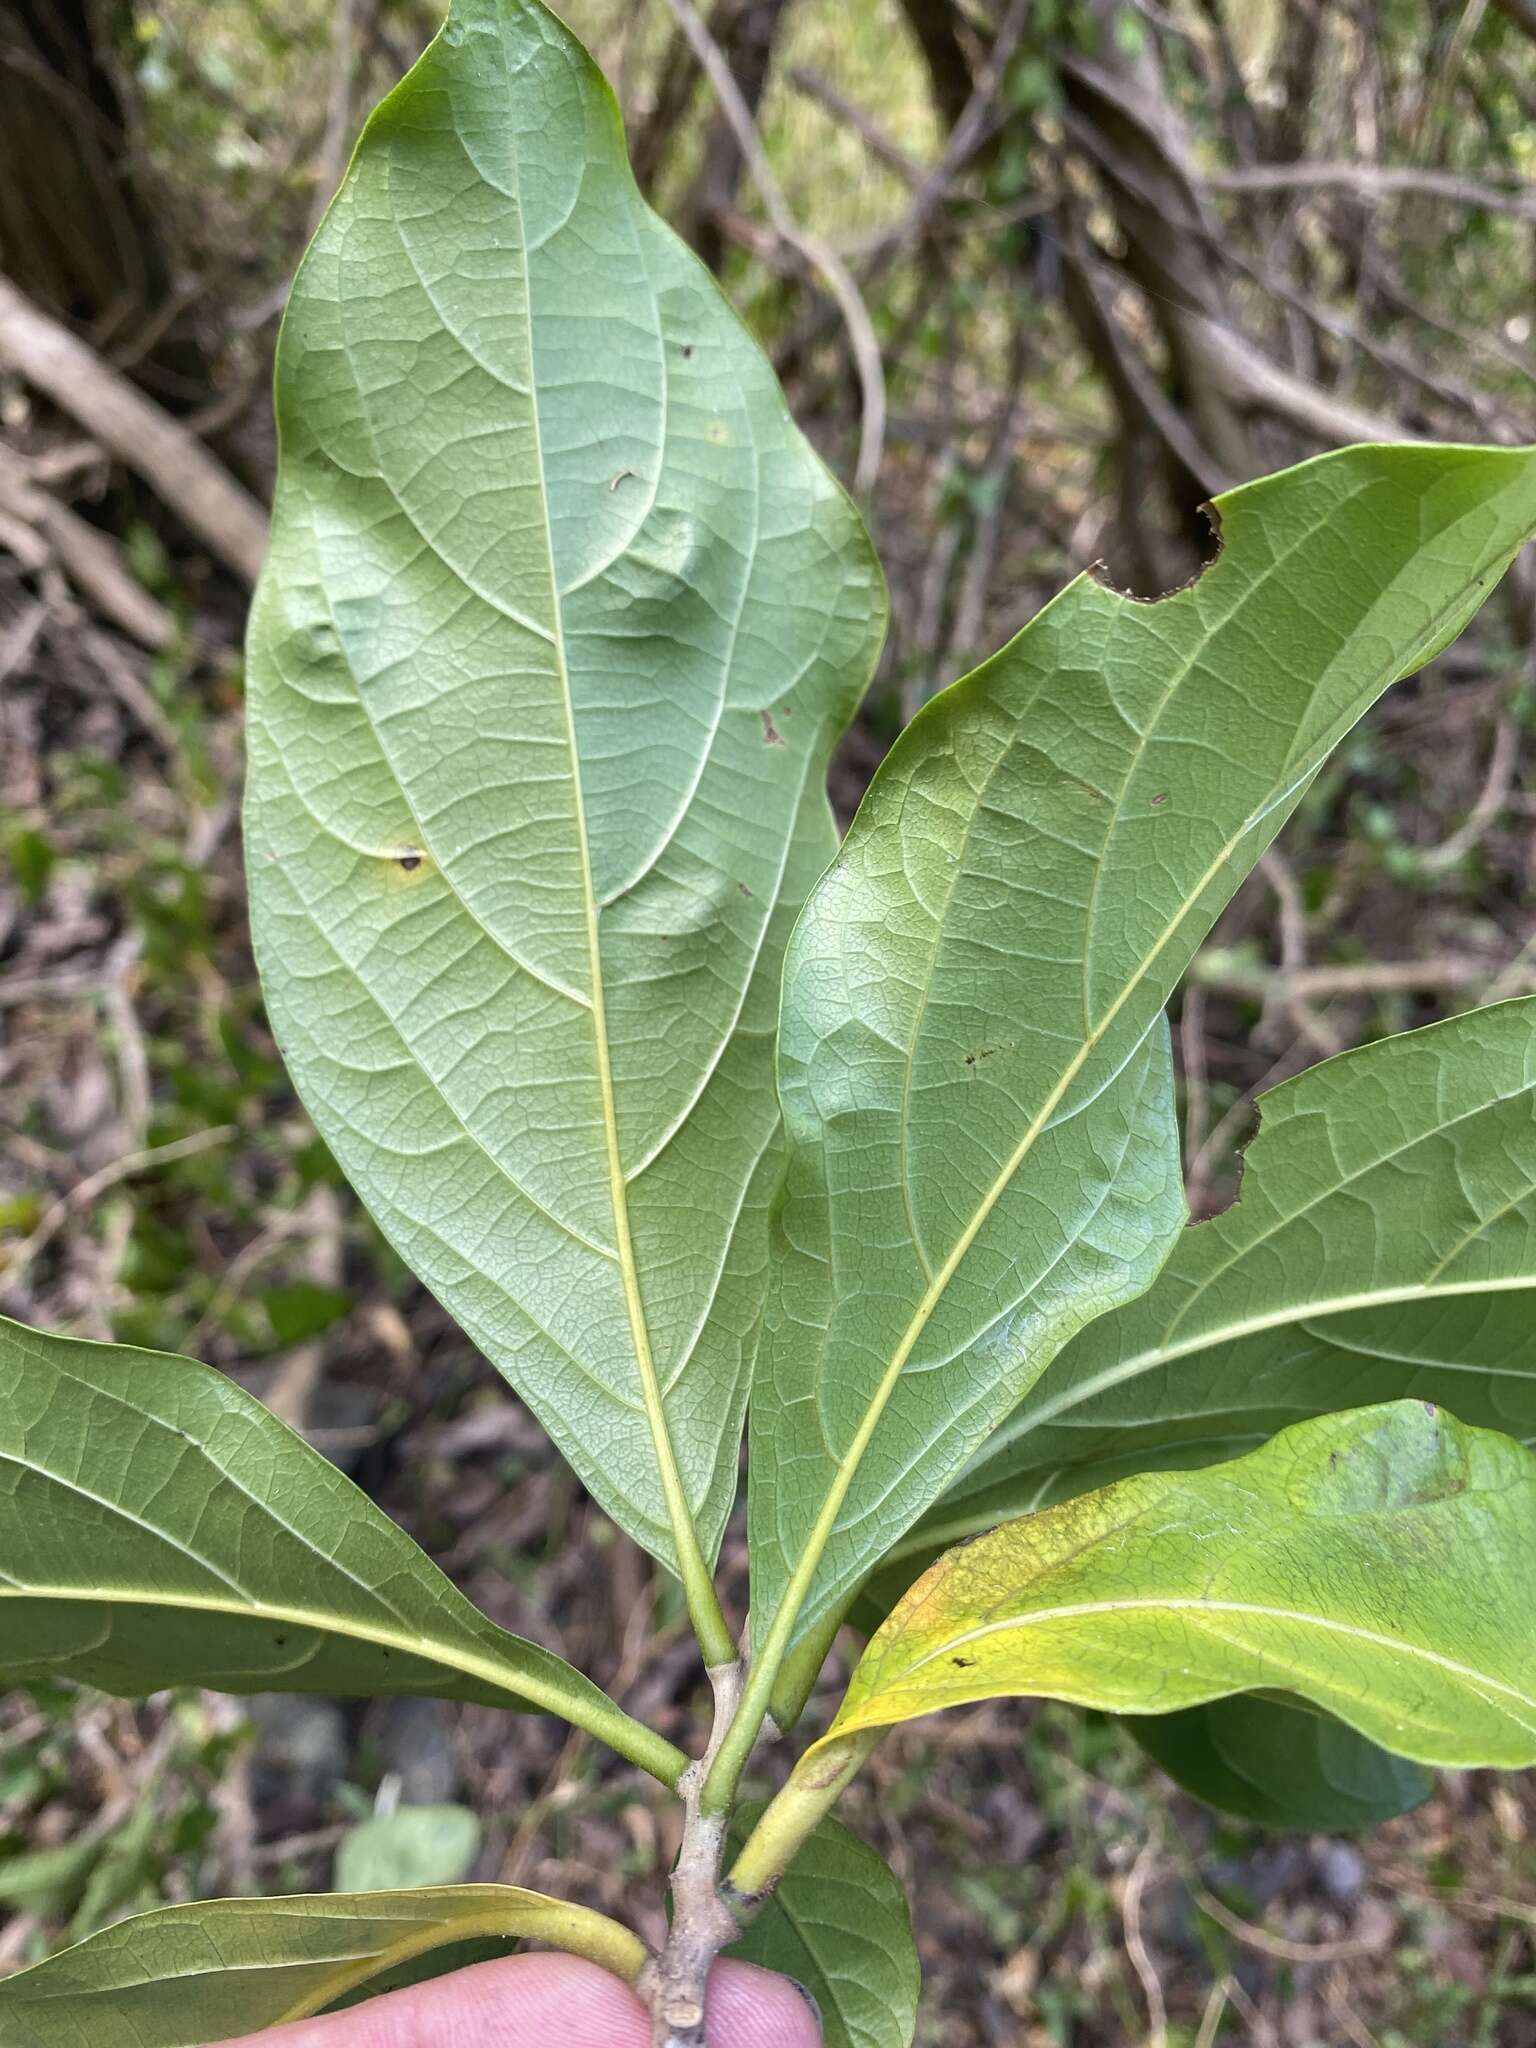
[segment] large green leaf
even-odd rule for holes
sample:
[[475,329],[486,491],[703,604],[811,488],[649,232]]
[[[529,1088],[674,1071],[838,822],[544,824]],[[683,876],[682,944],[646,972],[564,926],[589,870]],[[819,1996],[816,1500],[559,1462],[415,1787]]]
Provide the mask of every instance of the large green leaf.
[[1187,1230],[1151,1290],[1083,1331],[913,1537],[931,1547],[1136,1470],[1208,1463],[1243,1451],[1297,1418],[1409,1395],[1449,1404],[1464,1421],[1536,1438],[1536,997],[1472,1012],[1326,1061],[1261,1098],[1261,1129],[1248,1150],[1238,1200],[1218,1217]]
[[1426,1402],[1406,1401],[1298,1423],[1243,1459],[1191,1473],[1143,1474],[1016,1521],[946,1555],[905,1596],[867,1647],[830,1734],[834,1737],[999,1694],[1044,1695],[1122,1713],[1164,1713],[1240,1692],[1274,1688],[1298,1695],[1395,1753],[1433,1766],[1536,1764],[1536,1455],[1496,1432],[1468,1428]]
[[474,1609],[401,1529],[295,1433],[223,1376],[186,1358],[45,1335],[0,1319],[0,1688],[63,1676],[129,1695],[190,1683],[242,1694],[272,1690],[356,1694],[422,1694],[549,1712],[577,1723],[671,1783],[685,1760],[672,1746],[624,1714],[561,1658],[496,1626]]
[[18,1975],[0,1980],[0,2039],[9,2048],[193,2048],[317,2013],[375,1978],[437,1948],[489,1936],[534,1938],[596,1957],[631,1978],[647,1953],[636,1937],[601,1916],[515,1887],[479,1885],[409,1891],[218,1901],[164,1908],[124,1921]]
[[296,284],[278,351],[280,469],[270,550],[252,618],[248,832],[253,924],[267,1001],[298,1089],[351,1180],[393,1244],[530,1403],[603,1506],[661,1560],[689,1572],[692,1514],[712,1554],[735,1492],[741,1419],[764,1286],[767,1203],[778,1169],[771,1043],[783,946],[793,916],[834,845],[824,789],[825,760],[870,674],[885,615],[880,575],[857,516],[794,427],[768,366],[696,259],[644,206],[629,173],[614,99],[581,47],[537,0],[455,0],[441,36],[375,114]]
[[836,1604],[946,1486],[1069,1336],[1152,1278],[1181,1220],[1161,1009],[1210,923],[1283,822],[1328,751],[1378,694],[1469,617],[1536,522],[1536,452],[1426,447],[1346,449],[1219,499],[1223,550],[1191,587],[1148,605],[1080,577],[1000,654],[925,707],[885,761],[836,862],[815,889],[789,948],[778,1060],[790,1157],[753,1404],[752,1535],[756,1629],[781,1642],[796,1606],[802,1632]]
[[[810,1992],[819,2007],[825,2048],[908,2048],[914,2032],[921,1973],[905,1893],[895,1874],[875,1851],[830,1817],[815,1827],[774,1893],[745,1934],[727,1953],[788,1975]],[[742,1837],[763,1810],[759,1805],[738,1809],[734,1833]]]
[[1342,1832],[1369,1828],[1418,1806],[1432,1793],[1434,1779],[1424,1767],[1388,1752],[1338,1720],[1291,1700],[1240,1694],[1164,1715],[1138,1715],[1128,1723],[1135,1737],[1161,1767],[1199,1799],[1272,1829],[1309,1832]]

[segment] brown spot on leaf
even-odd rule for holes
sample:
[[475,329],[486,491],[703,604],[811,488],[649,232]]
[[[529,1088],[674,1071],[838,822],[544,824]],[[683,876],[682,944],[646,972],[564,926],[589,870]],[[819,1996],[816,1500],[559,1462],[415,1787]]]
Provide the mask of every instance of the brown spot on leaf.
[[783,745],[783,738],[774,721],[771,711],[765,707],[760,713],[763,726],[764,744],[771,746]]

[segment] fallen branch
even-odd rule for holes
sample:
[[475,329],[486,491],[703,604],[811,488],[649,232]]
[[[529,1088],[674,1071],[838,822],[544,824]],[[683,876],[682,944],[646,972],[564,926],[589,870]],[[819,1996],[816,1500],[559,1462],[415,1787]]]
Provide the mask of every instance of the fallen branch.
[[141,476],[196,537],[246,584],[254,583],[265,549],[268,518],[260,505],[190,433],[108,365],[87,344],[35,306],[7,279],[0,275],[0,359],[84,427],[119,460]]
[[[1483,989],[1495,980],[1506,982],[1510,977],[1486,961],[1459,955],[1431,956],[1420,961],[1373,961],[1350,964],[1323,964],[1292,969],[1238,966],[1218,955],[1197,958],[1191,969],[1192,978],[1208,990],[1262,1000],[1278,995],[1305,999],[1439,991],[1468,988]],[[1536,966],[1520,970],[1518,982],[1536,991]]]
[[196,1132],[180,1140],[126,1154],[78,1182],[45,1213],[28,1237],[5,1257],[0,1267],[0,1280],[7,1290],[14,1288],[35,1259],[73,1214],[93,1203],[103,1192],[142,1172],[192,1156],[225,1143],[238,1134],[236,1126],[227,1124]]
[[868,492],[878,475],[883,452],[886,405],[884,373],[879,345],[870,317],[850,272],[834,250],[795,221],[769,162],[755,122],[720,47],[691,0],[668,0],[669,6],[707,76],[758,192],[775,233],[820,273],[845,322],[862,393],[860,443],[854,478],[855,491]]
[[45,555],[54,559],[70,581],[110,623],[147,648],[158,649],[168,645],[176,632],[173,616],[135,580],[116,542],[36,485],[21,462],[0,449],[0,507],[34,531]]
[[1420,168],[1346,163],[1262,164],[1198,172],[1201,183],[1214,190],[1241,192],[1340,187],[1368,196],[1402,193],[1427,195],[1474,208],[1511,213],[1527,218],[1536,218],[1536,190],[1526,187],[1497,188],[1452,173]]

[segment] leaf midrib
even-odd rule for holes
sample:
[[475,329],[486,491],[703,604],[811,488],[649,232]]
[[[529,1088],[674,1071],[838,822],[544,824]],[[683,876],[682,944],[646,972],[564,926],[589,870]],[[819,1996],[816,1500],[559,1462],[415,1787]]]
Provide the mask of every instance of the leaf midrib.
[[[627,1184],[620,1150],[610,1049],[607,1031],[598,915],[565,636],[563,604],[554,553],[538,391],[533,316],[532,252],[523,209],[522,174],[515,124],[508,122],[509,145],[514,161],[513,200],[523,267],[523,310],[530,392],[529,411],[554,637],[553,643],[568,752],[589,965],[592,1030],[619,1269],[639,1379],[678,1565],[693,1610],[710,1580],[679,1469],[652,1350],[630,1229]],[[507,43],[508,16],[501,10],[498,19],[506,76],[515,73]],[[695,1625],[709,1617],[694,1613]]]
[[[323,1639],[337,1637],[401,1653],[485,1680],[503,1693],[515,1695],[560,1718],[570,1718],[571,1701],[553,1688],[518,1674],[514,1677],[494,1659],[463,1653],[437,1639],[410,1636],[322,1611],[266,1601],[241,1601],[180,1592],[168,1593],[147,1587],[98,1588],[8,1583],[0,1586],[0,1599],[27,1599],[107,1607],[149,1607],[175,1612],[219,1613],[254,1623],[270,1622],[311,1630]],[[299,1669],[308,1657],[276,1668],[277,1673]],[[67,1651],[59,1658],[44,1657],[43,1662],[62,1662],[75,1652]]]
[[[769,1672],[766,1687],[754,1679],[749,1695],[762,1691],[764,1711],[774,1674],[792,1645],[823,1556],[864,1455],[918,1339],[981,1228],[1081,1070],[1238,846],[1315,772],[1315,765],[1282,781],[1221,848],[1143,958],[1050,1093],[964,1233],[922,1297],[843,1459],[839,1462],[796,1565],[789,1574],[758,1659],[759,1669]],[[1346,705],[1313,740],[1310,751],[1321,761],[1351,721]],[[1400,671],[1394,662],[1369,693],[1353,692],[1349,702],[1372,702]],[[1435,626],[1456,613],[1458,599],[1449,596],[1436,615]],[[1298,734],[1282,767],[1282,775],[1296,763]],[[1191,673],[1202,647],[1180,664],[1183,677]],[[1243,609],[1241,599],[1221,619],[1224,627]],[[1172,693],[1164,692],[1164,710]]]
[[[1164,1343],[1193,1315],[1201,1301],[1232,1271],[1276,1237],[1362,1181],[1382,1172],[1424,1145],[1431,1144],[1458,1129],[1536,1092],[1535,1078],[1506,1091],[1484,1096],[1458,1113],[1412,1133],[1400,1143],[1372,1153],[1350,1172],[1341,1172],[1302,1201],[1277,1212],[1263,1228],[1239,1242],[1226,1244],[1225,1253],[1208,1271],[1198,1276],[1194,1287],[1163,1332]],[[1519,1193],[1466,1231],[1437,1261],[1421,1285],[1430,1286],[1450,1263],[1505,1215],[1536,1192],[1536,1186],[1529,1182]],[[1253,1169],[1262,1181],[1264,1167],[1255,1159]],[[1241,1198],[1229,1213],[1241,1217]],[[1284,1126],[1278,1127],[1275,1138],[1284,1135]],[[1180,1355],[1176,1346],[1170,1355]]]
[[[1205,1330],[1176,1344],[1152,1346],[1030,1408],[1027,1426],[1007,1438],[998,1437],[990,1448],[998,1451],[1020,1441],[1060,1415],[1123,1383],[1188,1355],[1293,1323],[1306,1323],[1316,1318],[1415,1301],[1422,1301],[1536,1289],[1536,1274],[1444,1284],[1414,1283],[1312,1300]],[[1426,1370],[1441,1369],[1438,1361],[1423,1361]]]

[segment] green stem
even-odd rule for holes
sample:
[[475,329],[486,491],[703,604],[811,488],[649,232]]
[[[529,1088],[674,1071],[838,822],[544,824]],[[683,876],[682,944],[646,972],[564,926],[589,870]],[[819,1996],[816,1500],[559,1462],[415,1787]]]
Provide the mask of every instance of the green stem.
[[744,1846],[727,1879],[727,1899],[739,1920],[749,1920],[771,1893],[815,1827],[819,1824],[885,1733],[884,1728],[825,1739],[800,1759],[787,1783],[765,1809]]
[[606,1699],[600,1709],[591,1705],[582,1699],[579,1713],[570,1702],[562,1702],[549,1709],[603,1742],[618,1755],[641,1768],[673,1790],[690,1762],[686,1753]]
[[703,1813],[723,1812],[732,1804],[741,1773],[746,1766],[769,1708],[779,1669],[790,1648],[796,1621],[812,1582],[842,1495],[834,1490],[785,1590],[768,1636],[754,1656],[739,1707],[711,1765],[699,1796]]

